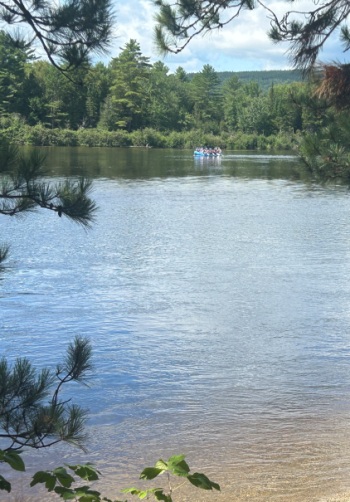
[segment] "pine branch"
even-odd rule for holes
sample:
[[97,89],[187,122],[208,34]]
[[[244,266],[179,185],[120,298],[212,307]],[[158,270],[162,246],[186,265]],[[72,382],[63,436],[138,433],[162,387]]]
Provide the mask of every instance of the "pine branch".
[[[3,22],[13,25],[26,26],[27,31],[31,32],[31,43],[37,41],[46,54],[51,64],[60,71],[69,75],[74,78],[72,71],[86,61],[91,53],[102,53],[106,51],[110,44],[114,19],[111,0],[69,0],[62,4],[55,5],[51,3],[38,1],[34,2],[23,0],[9,0],[8,2],[0,1],[0,18]],[[62,66],[62,61],[66,64]]]
[[45,180],[46,173],[44,167],[45,157],[39,150],[34,150],[27,156],[21,155],[17,148],[10,145],[3,140],[0,144],[0,170],[3,174],[0,187],[0,214],[13,216],[40,208],[46,209],[56,212],[61,218],[62,214],[75,222],[86,227],[90,226],[94,219],[97,206],[90,196],[92,189],[92,182],[84,178],[76,180],[68,180],[58,183],[51,183]]
[[[67,354],[63,364],[59,365],[55,374],[46,368],[38,374],[27,359],[18,359],[12,369],[4,357],[0,362],[0,438],[10,441],[7,449],[19,449],[27,446],[37,449],[44,448],[62,441],[68,442],[83,449],[86,437],[84,430],[87,413],[80,407],[70,403],[70,399],[66,400],[60,400],[59,396],[64,385],[72,381],[84,383],[91,370],[91,344],[86,338],[76,337],[67,349]],[[52,397],[49,404],[43,404],[43,401],[50,393]]]

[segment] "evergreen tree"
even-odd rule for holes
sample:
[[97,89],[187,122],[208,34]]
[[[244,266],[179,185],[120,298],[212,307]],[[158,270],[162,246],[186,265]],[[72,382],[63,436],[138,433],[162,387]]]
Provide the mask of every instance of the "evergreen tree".
[[276,132],[286,132],[291,131],[295,132],[302,129],[302,104],[300,100],[300,97],[306,84],[294,83],[296,84],[284,84],[272,85],[268,93],[269,103],[273,121]]
[[148,110],[147,115],[150,126],[159,130],[180,130],[185,121],[186,110],[184,106],[182,88],[182,83],[177,76],[167,74],[169,70],[162,62],[159,61],[154,64],[150,70],[147,88],[147,94]]
[[[51,63],[62,71],[69,72],[87,61],[90,54],[94,52],[103,52],[110,42],[113,19],[111,7],[111,0],[69,0],[57,3],[40,0],[9,0],[0,4],[0,19],[4,24],[17,25],[17,30],[12,32],[11,38],[15,45],[23,45],[23,40],[27,36],[31,44],[35,42],[43,49]],[[23,32],[19,31],[23,26]]]
[[25,110],[24,108],[25,96],[25,86],[26,78],[25,65],[31,56],[31,51],[24,43],[14,44],[12,39],[5,31],[0,31],[0,111],[2,116],[14,113],[24,114]]
[[74,82],[68,78],[60,71],[46,61],[36,61],[31,65],[30,76],[32,84],[32,89],[28,97],[28,107],[30,110],[30,119],[36,123],[40,121],[48,127],[53,128],[57,127],[73,129],[74,130],[83,125],[86,116],[87,88],[85,82],[90,69],[77,68],[75,74],[75,78],[80,83]]
[[117,113],[116,107],[114,106],[114,102],[113,98],[111,94],[107,94],[106,98],[101,105],[100,119],[97,126],[99,129],[111,131],[115,130],[117,127],[119,117]]
[[178,80],[184,82],[188,82],[189,79],[187,74],[184,69],[181,66],[177,68],[175,72],[175,75]]
[[219,132],[219,124],[223,116],[222,99],[222,95],[220,87],[220,82],[217,73],[213,67],[207,63],[199,73],[195,74],[191,82],[192,96],[194,107],[194,116],[197,127],[207,132]]
[[176,70],[173,76],[174,84],[176,87],[176,92],[178,97],[179,95],[180,103],[181,115],[179,125],[181,130],[185,129],[186,130],[190,128],[193,123],[192,115],[193,105],[191,94],[190,79],[188,75],[180,65]]
[[319,182],[323,182],[332,180],[345,182],[350,186],[350,120],[347,112],[341,112],[334,115],[326,127],[321,127],[315,132],[312,131],[304,134],[300,147],[300,155],[308,172],[313,178]]
[[147,104],[145,98],[145,92],[150,70],[149,58],[142,55],[139,43],[135,40],[131,39],[125,46],[118,57],[113,59],[110,65],[112,82],[110,89],[111,102],[113,103],[114,115],[118,118],[114,128],[121,128],[129,131],[140,128],[144,125]]
[[96,127],[99,121],[103,104],[107,96],[110,83],[110,72],[103,63],[99,63],[90,68],[84,80],[84,85],[86,89],[86,101],[84,125],[88,127]]
[[239,80],[237,76],[233,76],[224,82],[222,86],[223,102],[224,117],[225,121],[225,125],[229,130],[233,130],[237,127],[238,121],[238,90],[242,87],[242,83]]

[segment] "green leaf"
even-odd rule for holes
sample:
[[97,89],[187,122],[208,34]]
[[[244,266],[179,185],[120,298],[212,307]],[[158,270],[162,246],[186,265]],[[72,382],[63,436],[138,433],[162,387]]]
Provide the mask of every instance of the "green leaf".
[[168,464],[161,459],[160,459],[156,462],[155,466],[156,468],[161,469],[164,471],[168,470]]
[[92,494],[86,494],[78,498],[79,502],[100,502],[101,500],[100,495],[96,496],[91,493]]
[[64,467],[58,467],[52,471],[53,473],[56,477],[59,482],[63,487],[70,488],[70,487],[75,480],[74,479],[67,471]]
[[48,491],[52,491],[55,488],[57,480],[55,476],[51,475],[52,476],[49,476],[45,484],[45,486]]
[[54,491],[55,491],[55,493],[59,494],[61,498],[62,498],[65,500],[72,500],[76,499],[76,497],[75,490],[68,488],[60,486],[57,486]]
[[100,496],[101,495],[100,492],[93,490],[91,490],[89,486],[83,486],[75,489],[76,494],[77,496],[81,496],[87,494],[88,494],[95,497],[95,498]]
[[154,493],[156,491],[162,490],[161,488],[157,488],[148,490],[141,490],[133,487],[131,488],[127,488],[122,490],[123,493],[130,493],[131,495],[135,495],[141,500],[147,497],[150,493]]
[[177,455],[171,456],[168,460],[168,464],[175,464],[173,465],[180,463],[185,459],[185,455],[181,454],[182,455]]
[[133,495],[139,495],[137,494],[141,491],[139,489],[132,487],[131,488],[127,488],[122,490],[121,489],[122,493],[129,493]]
[[23,461],[18,452],[10,451],[6,451],[8,452],[4,452],[3,459],[4,462],[8,463],[11,467],[13,470],[24,472],[25,470],[25,465]]
[[220,485],[218,483],[212,482],[211,482],[212,488],[213,488],[218,491],[222,490],[220,489]]
[[190,471],[190,469],[188,465],[184,460],[185,456],[183,455],[177,455],[179,456],[174,456],[169,458],[168,463],[168,467],[169,469],[172,473],[173,474],[177,476],[187,477]]
[[4,477],[0,475],[0,490],[4,490],[8,492],[9,494],[11,491],[11,483],[7,481]]
[[189,472],[189,467],[185,461],[184,464],[185,465],[179,465],[175,466],[172,468],[171,469],[169,465],[169,469],[173,475],[184,477],[187,477]]
[[91,465],[93,464],[86,463],[88,464],[80,465],[68,465],[69,468],[74,471],[76,475],[83,479],[87,481],[94,481],[99,479],[99,476],[100,472]]
[[188,480],[195,486],[202,489],[207,490],[212,490],[213,488],[219,491],[220,491],[220,487],[218,484],[211,481],[209,479],[207,476],[201,473],[195,473],[191,475],[188,475]]
[[164,502],[172,502],[172,499],[170,495],[166,495],[163,490],[164,489],[157,489],[155,490],[154,491],[154,495],[156,499]]
[[30,485],[32,487],[39,483],[45,483],[46,489],[51,492],[54,488],[56,484],[56,476],[55,476],[51,473],[47,471],[37,471],[39,472],[35,473],[31,482]]
[[148,490],[140,490],[138,496],[140,500],[141,498],[141,500],[146,498],[148,496],[149,492]]
[[140,475],[140,479],[145,479],[149,480],[153,479],[163,472],[164,472],[164,469],[160,468],[152,467],[147,467],[142,471]]
[[43,471],[37,471],[33,476],[33,478],[30,484],[31,488],[32,487],[39,483],[44,483],[46,479],[47,473]]

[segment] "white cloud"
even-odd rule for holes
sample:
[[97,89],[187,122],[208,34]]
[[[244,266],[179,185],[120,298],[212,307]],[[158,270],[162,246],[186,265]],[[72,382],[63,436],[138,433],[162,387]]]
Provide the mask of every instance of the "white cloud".
[[[209,33],[205,36],[197,36],[179,55],[168,55],[163,61],[173,72],[180,65],[188,72],[196,72],[201,70],[205,64],[210,64],[218,71],[264,70],[273,69],[286,69],[291,66],[286,51],[288,47],[282,44],[275,44],[268,39],[269,21],[266,11],[260,7],[250,11],[245,11],[236,19],[219,31]],[[118,56],[121,48],[131,39],[136,39],[141,47],[142,55],[150,57],[152,63],[162,58],[157,52],[154,42],[153,32],[155,23],[154,17],[156,12],[151,0],[116,0],[116,13],[117,21],[115,42],[108,58]],[[341,59],[338,42],[332,42],[322,54],[323,60]],[[285,9],[286,3],[282,1],[270,0],[269,7],[278,14],[282,14]],[[302,0],[297,4],[300,9],[311,2],[308,0]]]

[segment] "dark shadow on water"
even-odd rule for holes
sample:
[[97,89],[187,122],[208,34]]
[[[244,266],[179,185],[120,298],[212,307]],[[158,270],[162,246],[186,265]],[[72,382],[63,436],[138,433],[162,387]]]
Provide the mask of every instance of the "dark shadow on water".
[[298,181],[307,181],[307,176],[298,157],[290,154],[273,154],[250,152],[225,152],[221,158],[195,158],[191,150],[154,149],[140,148],[123,148],[51,147],[44,149],[47,155],[46,164],[49,175],[60,176],[74,176],[85,175],[91,178],[122,179],[143,179],[196,176],[215,176],[220,175],[250,179],[280,179]]

